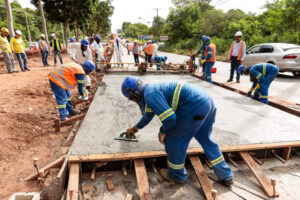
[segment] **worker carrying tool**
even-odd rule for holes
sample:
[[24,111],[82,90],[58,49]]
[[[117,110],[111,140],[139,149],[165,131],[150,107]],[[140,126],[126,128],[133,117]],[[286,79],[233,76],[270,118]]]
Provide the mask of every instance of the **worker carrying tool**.
[[206,47],[204,53],[205,58],[201,60],[201,64],[205,66],[204,69],[204,80],[208,82],[212,83],[211,70],[215,63],[216,59],[216,46],[212,43],[211,42],[211,38],[209,37],[205,37],[204,40],[204,44]]
[[49,74],[48,76],[50,83],[51,88],[55,96],[58,108],[60,115],[60,121],[66,121],[68,116],[72,116],[80,113],[80,111],[72,108],[71,95],[71,89],[78,85],[78,91],[80,95],[79,99],[87,100],[88,98],[84,91],[84,77],[94,70],[95,66],[93,62],[89,61],[85,61],[85,63],[80,65],[75,63],[71,63],[55,67]]
[[162,57],[164,56],[155,56],[154,58],[154,62],[155,62],[157,66],[157,70],[161,70],[161,63],[165,64],[167,59],[167,57],[166,56]]
[[168,169],[161,169],[160,174],[165,180],[182,183],[186,181],[188,175],[185,166],[186,152],[191,139],[195,137],[204,149],[206,155],[213,167],[214,171],[222,183],[228,186],[232,184],[233,173],[225,161],[219,147],[211,137],[212,128],[215,121],[216,113],[216,109],[212,98],[202,89],[193,85],[179,82],[175,82],[148,84],[143,83],[138,77],[130,76],[123,81],[121,89],[124,96],[138,104],[143,115],[139,122],[133,127],[128,128],[126,132],[128,137],[134,135],[138,130],[144,128],[156,114],[162,123],[158,134],[159,142],[164,145],[167,153],[168,163]]
[[[201,55],[201,60],[202,60],[205,59],[205,48],[206,50],[205,40],[206,36],[204,34],[201,38],[202,43],[200,48],[197,52],[196,55],[197,57],[200,53]],[[202,66],[203,76],[205,76],[205,64],[204,62]],[[201,64],[201,61],[200,62],[199,64]]]
[[268,63],[260,63],[262,64],[257,64],[248,68],[243,65],[239,66],[238,71],[240,75],[244,74],[248,75],[250,72],[250,81],[254,83],[253,84],[248,93],[248,96],[252,96],[251,95],[254,90],[254,96],[253,94],[252,99],[254,99],[266,104],[268,104],[268,90],[272,82],[277,75],[279,71],[278,67],[272,64]]

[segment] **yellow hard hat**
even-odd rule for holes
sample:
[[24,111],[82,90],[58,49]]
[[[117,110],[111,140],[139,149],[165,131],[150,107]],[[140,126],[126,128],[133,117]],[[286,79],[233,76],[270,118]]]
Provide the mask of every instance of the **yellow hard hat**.
[[1,28],[1,32],[5,32],[9,33],[9,30],[7,28],[3,27]]

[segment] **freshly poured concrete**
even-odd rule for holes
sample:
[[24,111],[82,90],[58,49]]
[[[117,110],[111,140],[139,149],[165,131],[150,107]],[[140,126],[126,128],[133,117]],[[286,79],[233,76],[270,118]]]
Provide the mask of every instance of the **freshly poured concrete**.
[[[233,145],[281,142],[300,141],[300,121],[298,117],[292,115],[267,105],[255,101],[233,92],[211,84],[207,83],[189,75],[148,75],[140,76],[144,83],[149,83],[171,81],[183,81],[187,83],[194,84],[205,89],[213,97],[217,110],[216,124],[215,122],[212,136],[219,145]],[[159,143],[157,136],[161,123],[156,116],[149,125],[136,134],[140,142],[130,142],[114,140],[119,134],[135,124],[140,119],[141,115],[139,108],[135,103],[127,100],[123,96],[120,90],[122,82],[127,75],[121,74],[111,74],[105,75],[87,114],[77,134],[70,151],[71,155],[108,154],[116,153],[135,152],[157,150],[164,150],[164,146]],[[190,144],[189,148],[200,147],[196,140],[192,140]]]

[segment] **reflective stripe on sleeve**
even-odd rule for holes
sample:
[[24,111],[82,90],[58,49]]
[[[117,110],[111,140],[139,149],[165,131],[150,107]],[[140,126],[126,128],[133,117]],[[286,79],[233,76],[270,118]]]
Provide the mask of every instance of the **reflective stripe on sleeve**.
[[221,156],[216,159],[212,161],[209,162],[213,165],[211,166],[214,166],[224,161],[224,158],[222,154]]
[[184,84],[185,83],[178,83],[174,92],[172,103],[172,108],[175,113],[177,109],[180,96],[180,94],[182,87]]
[[177,165],[172,163],[168,160],[168,166],[173,169],[178,170],[182,169],[183,168],[184,168],[185,163]]
[[266,76],[266,64],[264,64],[263,67],[263,76]]
[[147,113],[148,111],[150,113],[154,111],[146,105],[145,109]]
[[256,77],[257,81],[262,75],[260,72]]
[[173,108],[170,108],[158,116],[161,122],[165,120],[167,118],[173,114],[175,114],[173,110],[171,109]]

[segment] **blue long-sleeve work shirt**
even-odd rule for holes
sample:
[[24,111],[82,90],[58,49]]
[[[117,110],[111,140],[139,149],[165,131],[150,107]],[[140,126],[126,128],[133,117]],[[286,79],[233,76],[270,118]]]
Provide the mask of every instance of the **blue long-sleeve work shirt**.
[[257,83],[261,83],[264,82],[266,75],[272,71],[277,71],[278,73],[278,67],[272,64],[268,63],[260,63],[262,64],[257,64],[251,67],[250,69],[250,73],[257,81],[254,82],[251,88],[251,90],[256,87]]
[[201,58],[204,59],[205,57],[205,50],[206,46],[202,43],[200,48],[197,52],[197,56],[198,55],[202,52],[202,54]]
[[161,133],[167,134],[171,132],[175,127],[177,118],[180,117],[180,118],[191,113],[187,111],[193,110],[193,107],[196,106],[205,101],[210,97],[205,91],[198,87],[187,84],[176,82],[170,82],[166,83],[158,83],[145,86],[145,89],[143,93],[144,97],[145,104],[145,113],[138,123],[136,125],[140,130],[147,125],[151,121],[156,114],[162,123],[160,130]]
[[84,74],[75,74],[76,77],[78,82],[78,91],[80,95],[84,95]]

